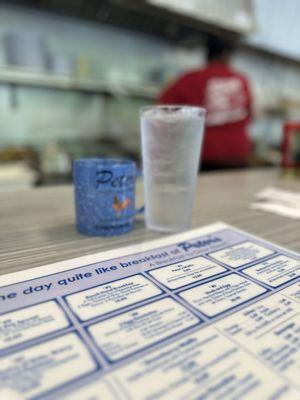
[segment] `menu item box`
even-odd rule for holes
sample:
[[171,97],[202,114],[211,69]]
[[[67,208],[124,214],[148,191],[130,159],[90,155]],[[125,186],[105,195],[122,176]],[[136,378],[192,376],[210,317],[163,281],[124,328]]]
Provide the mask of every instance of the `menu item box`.
[[0,350],[4,349],[11,346],[16,345],[59,330],[68,327],[70,324],[64,312],[56,301],[49,301],[17,310],[0,315]]
[[300,261],[290,257],[283,255],[278,255],[278,256],[245,269],[243,271],[245,274],[272,287],[277,287],[287,282],[300,276]]
[[209,317],[215,316],[229,310],[250,300],[268,291],[261,286],[253,282],[248,279],[236,274],[232,274],[216,279],[208,283],[197,286],[179,293],[181,297],[195,308]]
[[256,243],[249,241],[245,241],[245,242],[225,248],[225,249],[210,253],[209,256],[222,263],[233,268],[237,268],[247,264],[261,259],[274,253],[274,251],[270,249]]
[[146,305],[99,323],[90,326],[88,330],[96,343],[109,360],[116,361],[145,348],[175,334],[183,331],[199,323],[199,318],[176,301],[170,298],[165,298]]
[[117,280],[107,283],[67,296],[66,299],[69,305],[81,321],[85,321],[95,317],[98,317],[125,307],[156,296],[162,293],[162,290],[149,280],[141,275],[134,275],[127,278]]
[[0,377],[2,378],[0,388],[0,399],[19,398],[24,398],[28,399],[40,395],[61,385],[71,381],[96,370],[97,366],[90,353],[78,336],[74,332],[12,354],[2,358],[0,365]]
[[221,334],[211,326],[193,333],[165,347],[128,364],[118,370],[113,375],[117,378],[119,388],[131,399],[147,400],[151,399],[160,400],[205,399],[209,400],[218,399],[241,399],[248,400],[259,399],[294,400],[299,398],[297,391],[288,386],[285,381],[275,373]]
[[222,273],[227,271],[227,269],[214,262],[203,257],[198,257],[193,259],[186,261],[181,262],[149,271],[150,275],[167,287],[171,289],[175,289],[192,283],[197,282]]
[[239,345],[254,355],[258,359],[262,361],[272,369],[278,372],[285,377],[296,386],[299,386],[300,350],[299,342],[300,332],[300,321],[299,304],[278,292],[269,297],[263,299],[228,317],[217,322],[216,326],[218,330],[234,340]]

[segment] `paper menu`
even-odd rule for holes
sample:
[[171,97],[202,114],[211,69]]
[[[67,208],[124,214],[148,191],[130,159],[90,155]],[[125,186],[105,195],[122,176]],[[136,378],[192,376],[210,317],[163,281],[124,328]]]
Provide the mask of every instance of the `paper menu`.
[[300,364],[300,256],[282,248],[224,224],[219,223],[195,230],[138,245],[1,276],[0,299],[0,399],[74,399],[78,400],[185,399],[295,399],[300,399],[299,373]]

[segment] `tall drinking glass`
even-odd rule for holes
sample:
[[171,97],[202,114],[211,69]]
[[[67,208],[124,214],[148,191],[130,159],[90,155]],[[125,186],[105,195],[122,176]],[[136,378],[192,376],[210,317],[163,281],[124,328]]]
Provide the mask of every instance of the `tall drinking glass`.
[[184,230],[190,226],[194,202],[197,179],[197,175],[200,159],[204,123],[206,111],[202,108],[189,106],[153,106],[142,108],[140,113],[141,121],[142,148],[144,179],[145,203],[146,224],[150,229],[167,232]]

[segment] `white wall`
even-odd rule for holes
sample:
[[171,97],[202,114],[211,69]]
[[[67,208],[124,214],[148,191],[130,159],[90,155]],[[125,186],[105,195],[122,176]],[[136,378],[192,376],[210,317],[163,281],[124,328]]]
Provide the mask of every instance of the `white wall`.
[[[161,60],[168,51],[169,46],[157,40],[123,30],[40,12],[14,7],[1,4],[0,9],[0,40],[4,38],[5,34],[14,31],[35,31],[44,38],[50,53],[63,53],[72,54],[77,57],[85,57],[91,64],[91,75],[96,78],[117,79],[139,82],[145,81],[153,68],[157,66],[157,60]],[[97,138],[101,136],[106,128],[105,116],[106,110],[103,103],[103,99],[99,96],[82,95],[74,92],[64,92],[51,90],[33,89],[18,87],[16,93],[17,104],[13,108],[11,101],[11,91],[7,85],[0,84],[0,127],[1,147],[12,144],[26,144],[43,147],[50,138]],[[137,142],[129,133],[135,133],[138,128],[137,118],[128,118],[120,121],[124,135],[128,136],[127,141]],[[132,107],[130,102],[117,105],[125,117],[127,110],[132,116]],[[0,49],[0,67],[6,67],[6,60],[3,40]]]
[[256,31],[248,37],[249,42],[253,43],[258,45],[295,58],[300,60],[300,26],[299,22],[300,10],[300,0],[254,0],[254,5],[257,23]]
[[[96,78],[103,78],[117,81],[119,79],[143,83],[150,80],[152,72],[158,68],[165,69],[171,77],[180,71],[193,68],[203,63],[203,49],[199,48],[193,52],[174,47],[162,41],[140,34],[92,23],[0,4],[0,41],[6,33],[16,30],[28,30],[38,32],[45,38],[50,52],[55,53],[67,53],[87,58],[91,64],[91,74]],[[104,134],[108,124],[109,130],[128,147],[139,149],[138,107],[145,101],[113,101],[107,110],[104,106],[103,99],[98,96],[82,95],[78,93],[47,90],[18,88],[16,93],[17,105],[12,107],[10,88],[5,85],[0,85],[0,147],[13,144],[31,144],[42,148],[50,138],[94,140]],[[252,82],[257,108],[261,109],[276,106],[283,100],[290,98],[300,101],[300,67],[244,51],[236,54],[234,61],[235,67],[249,76]],[[249,40],[294,55],[298,54],[300,60],[300,41],[298,41],[300,26],[296,24],[300,3],[296,0],[255,0],[257,10],[258,32],[251,35]],[[280,142],[281,128],[281,120],[272,116],[266,116],[256,124],[255,134],[258,139],[274,144]],[[0,67],[5,65],[5,56],[4,47],[0,45]]]

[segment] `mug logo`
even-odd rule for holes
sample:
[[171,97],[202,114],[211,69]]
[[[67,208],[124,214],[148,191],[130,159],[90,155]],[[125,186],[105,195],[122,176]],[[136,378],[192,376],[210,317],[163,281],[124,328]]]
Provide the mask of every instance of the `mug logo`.
[[97,184],[97,188],[101,187],[102,186],[107,185],[112,188],[119,188],[130,187],[134,185],[135,181],[135,176],[131,175],[122,175],[116,176],[112,171],[108,170],[101,170],[96,172],[97,180],[96,179]]
[[114,195],[114,201],[112,205],[112,208],[119,214],[129,206],[130,202],[131,202],[129,198],[126,198],[122,201],[120,201],[117,195]]

